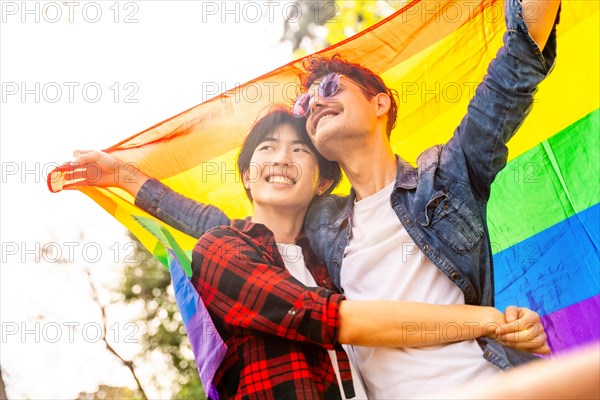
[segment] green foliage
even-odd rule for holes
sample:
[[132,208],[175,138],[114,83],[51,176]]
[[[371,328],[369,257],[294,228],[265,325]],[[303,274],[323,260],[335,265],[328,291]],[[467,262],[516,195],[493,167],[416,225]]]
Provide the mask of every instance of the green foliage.
[[408,2],[403,0],[334,0],[319,1],[309,0],[302,0],[297,3],[302,11],[301,15],[297,17],[293,16],[285,23],[283,39],[291,41],[294,49],[294,56],[298,58],[340,42],[373,25],[394,12]]
[[326,40],[328,46],[342,41],[373,25],[392,13],[395,9],[396,2],[375,1],[371,0],[364,1],[357,1],[337,0],[336,4],[338,12],[335,17],[335,21],[329,21],[327,25],[327,31]]
[[139,399],[139,396],[132,390],[128,388],[124,387],[114,387],[106,385],[100,385],[98,389],[95,393],[82,392],[81,391],[77,397],[77,400],[100,400],[117,399],[128,400]]
[[326,24],[328,20],[334,17],[337,11],[336,0],[299,0],[294,3],[296,6],[289,9],[297,12],[287,16],[284,26],[284,31],[282,39],[292,42],[295,57],[302,56],[313,51],[313,48],[322,44],[323,40],[323,31],[322,27]]
[[141,340],[144,353],[159,351],[167,356],[170,360],[170,366],[163,366],[157,370],[157,374],[166,369],[176,370],[177,375],[176,386],[177,390],[173,397],[179,399],[205,399],[205,397],[195,364],[186,331],[178,309],[174,295],[170,288],[171,282],[169,271],[149,253],[133,235],[129,234],[130,238],[136,245],[136,252],[132,258],[135,262],[127,264],[124,269],[124,276],[120,291],[124,297],[126,303],[141,303],[144,307],[138,323],[145,327]]

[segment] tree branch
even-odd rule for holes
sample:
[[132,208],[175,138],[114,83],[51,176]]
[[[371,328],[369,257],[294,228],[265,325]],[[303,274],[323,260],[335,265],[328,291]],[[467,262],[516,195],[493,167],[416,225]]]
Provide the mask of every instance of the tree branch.
[[129,369],[137,385],[139,391],[143,399],[147,400],[147,396],[136,373],[134,368],[133,361],[126,360],[108,343],[106,335],[107,329],[107,320],[106,309],[104,305],[102,305],[99,299],[98,293],[96,288],[91,277],[91,273],[87,267],[85,271],[92,292],[92,296],[93,300],[97,303],[101,311],[103,327],[102,338],[106,348],[121,361],[121,363]]

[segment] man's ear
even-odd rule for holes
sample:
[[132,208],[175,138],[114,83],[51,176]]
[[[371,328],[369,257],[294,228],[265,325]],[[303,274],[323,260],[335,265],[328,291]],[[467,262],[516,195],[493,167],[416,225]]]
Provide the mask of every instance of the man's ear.
[[320,195],[324,193],[330,188],[334,181],[329,179],[320,178],[319,181],[317,188],[317,193]]
[[388,94],[386,93],[378,93],[374,98],[376,102],[376,112],[378,117],[387,114],[391,106],[391,100]]

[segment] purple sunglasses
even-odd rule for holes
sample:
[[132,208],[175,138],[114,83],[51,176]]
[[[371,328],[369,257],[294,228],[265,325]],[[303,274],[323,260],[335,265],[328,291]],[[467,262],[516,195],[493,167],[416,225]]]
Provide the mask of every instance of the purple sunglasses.
[[[339,89],[340,85],[340,78],[344,76],[373,96],[375,96],[375,93],[359,83],[345,75],[338,73],[328,73],[318,84],[318,91],[319,97],[326,99],[335,95]],[[297,118],[301,118],[309,114],[309,105],[312,96],[306,90],[298,97],[291,110],[292,115]]]

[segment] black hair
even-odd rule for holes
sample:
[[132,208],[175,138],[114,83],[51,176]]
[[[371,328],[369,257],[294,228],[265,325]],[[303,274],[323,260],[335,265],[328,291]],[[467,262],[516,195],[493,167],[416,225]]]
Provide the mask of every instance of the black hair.
[[[286,124],[290,125],[297,134],[299,139],[310,148],[317,160],[319,168],[320,177],[327,180],[332,180],[333,184],[329,187],[325,193],[329,193],[340,183],[342,176],[341,169],[338,163],[325,159],[317,150],[311,140],[306,130],[306,118],[297,118],[292,115],[288,108],[282,105],[277,105],[272,107],[266,115],[259,119],[252,127],[243,144],[237,160],[239,172],[243,182],[244,172],[249,168],[253,154],[256,148],[279,127]],[[247,196],[252,202],[252,197],[249,189],[246,189]]]

